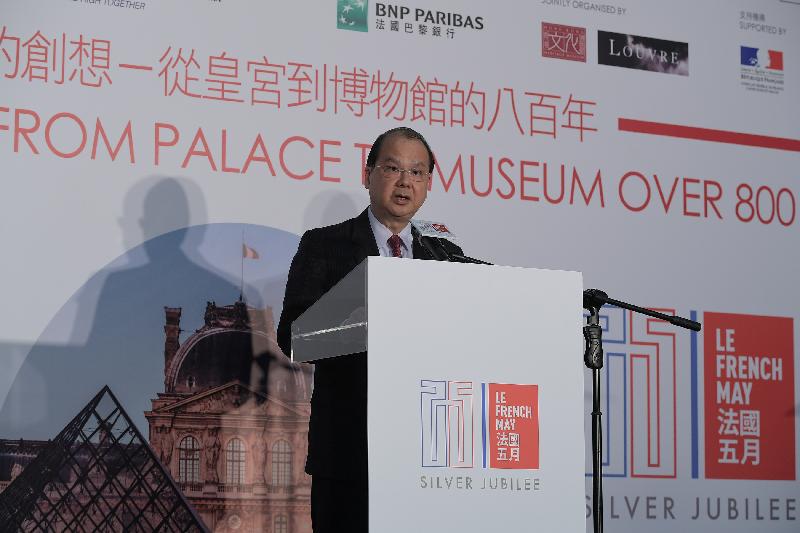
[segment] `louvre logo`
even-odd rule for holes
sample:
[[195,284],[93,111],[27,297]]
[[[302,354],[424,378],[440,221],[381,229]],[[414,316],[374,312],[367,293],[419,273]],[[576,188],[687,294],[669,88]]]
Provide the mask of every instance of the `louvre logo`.
[[658,39],[628,34],[624,34],[602,31],[598,31],[598,64],[685,76],[689,74],[689,60],[688,43]]

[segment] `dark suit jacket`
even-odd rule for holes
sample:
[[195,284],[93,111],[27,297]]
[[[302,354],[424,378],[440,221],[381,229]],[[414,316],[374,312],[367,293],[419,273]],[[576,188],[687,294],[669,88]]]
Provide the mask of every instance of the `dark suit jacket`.
[[[309,443],[306,473],[336,479],[367,480],[367,366],[366,352],[323,360],[315,364],[314,383],[309,430]],[[290,268],[277,335],[280,347],[286,354],[290,353],[290,324],[356,266],[368,256],[379,254],[366,209],[357,217],[332,226],[308,230],[302,237]],[[415,237],[412,248],[413,258],[432,259]]]

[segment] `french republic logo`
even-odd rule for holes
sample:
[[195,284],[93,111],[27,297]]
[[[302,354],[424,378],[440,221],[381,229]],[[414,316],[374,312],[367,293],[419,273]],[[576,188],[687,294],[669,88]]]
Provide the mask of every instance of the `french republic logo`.
[[337,0],[337,28],[355,31],[364,32],[368,31],[367,17],[368,5],[368,0]]
[[685,76],[689,75],[689,48],[688,43],[627,34],[608,32],[600,30],[598,34],[598,64]]
[[586,62],[586,28],[542,22],[541,36],[542,42],[542,57]]
[[783,71],[783,52],[774,50],[765,50],[758,48],[744,46],[740,46],[741,65],[778,71]]
[[794,480],[796,455],[795,442],[795,413],[793,353],[793,318],[706,312],[704,316],[704,332],[705,478],[723,479]]
[[483,467],[507,469],[539,469],[539,434],[538,385],[481,383],[481,430],[477,431],[474,412],[475,404],[473,382],[466,381],[422,380],[420,392],[422,467],[474,468],[476,455],[481,454]]

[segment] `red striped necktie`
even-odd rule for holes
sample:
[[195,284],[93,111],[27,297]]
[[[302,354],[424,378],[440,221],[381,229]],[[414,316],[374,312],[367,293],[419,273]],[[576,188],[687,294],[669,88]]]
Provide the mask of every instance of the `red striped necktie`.
[[393,257],[402,257],[402,250],[401,248],[402,244],[402,240],[399,235],[393,234],[387,241],[390,247]]

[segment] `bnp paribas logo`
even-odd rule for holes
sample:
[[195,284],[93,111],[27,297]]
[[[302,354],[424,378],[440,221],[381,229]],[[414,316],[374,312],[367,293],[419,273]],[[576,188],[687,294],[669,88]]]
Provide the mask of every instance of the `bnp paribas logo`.
[[337,0],[337,28],[354,31],[367,32],[368,30],[367,20],[368,0]]

